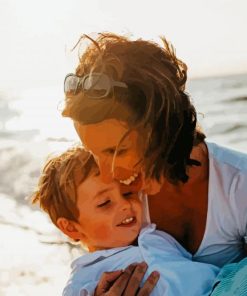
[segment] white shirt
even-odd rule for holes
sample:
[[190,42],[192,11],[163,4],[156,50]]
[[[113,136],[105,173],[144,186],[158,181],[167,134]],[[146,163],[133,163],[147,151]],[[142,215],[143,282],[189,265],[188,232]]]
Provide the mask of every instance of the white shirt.
[[[209,174],[208,197],[208,206],[206,227],[203,239],[199,248],[193,256],[192,260],[200,262],[210,263],[221,267],[225,264],[232,262],[237,262],[246,256],[244,252],[243,243],[244,238],[247,234],[247,154],[243,153],[220,146],[213,143],[206,142],[209,160]],[[148,199],[144,195],[143,200],[143,204],[146,221],[150,221],[148,206]]]
[[103,272],[123,269],[132,263],[145,261],[148,265],[148,270],[146,273],[143,281],[145,281],[150,273],[155,270],[160,271],[160,278],[151,295],[156,296],[178,296],[182,295],[195,296],[203,296],[209,295],[214,280],[219,270],[216,266],[191,261],[191,254],[186,251],[173,237],[163,232],[155,230],[155,225],[151,224],[143,228],[138,238],[138,246],[130,246],[99,251],[93,253],[89,253],[76,259],[71,265],[72,269],[71,276],[63,292],[63,296],[80,296],[93,295],[94,291]]
[[215,264],[221,267],[226,263],[235,262],[245,257],[243,246],[244,237],[247,235],[247,154],[232,150],[212,143],[206,142],[209,155],[209,175],[208,198],[208,209],[205,233],[199,249],[193,256],[193,260]]

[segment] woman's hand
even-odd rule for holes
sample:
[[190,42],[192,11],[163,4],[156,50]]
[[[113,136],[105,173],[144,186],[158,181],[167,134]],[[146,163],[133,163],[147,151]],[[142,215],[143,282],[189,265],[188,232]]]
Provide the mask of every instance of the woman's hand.
[[142,288],[140,288],[140,284],[144,276],[147,269],[147,264],[144,262],[130,265],[123,271],[104,272],[102,276],[96,288],[94,296],[148,296],[156,285],[159,278],[159,272],[152,272],[144,284]]

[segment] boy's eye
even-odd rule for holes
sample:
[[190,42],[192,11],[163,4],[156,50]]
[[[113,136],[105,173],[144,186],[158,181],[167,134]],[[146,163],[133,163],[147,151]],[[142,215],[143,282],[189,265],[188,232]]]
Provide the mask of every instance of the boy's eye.
[[108,200],[104,202],[96,206],[99,207],[103,207],[110,203],[110,200]]

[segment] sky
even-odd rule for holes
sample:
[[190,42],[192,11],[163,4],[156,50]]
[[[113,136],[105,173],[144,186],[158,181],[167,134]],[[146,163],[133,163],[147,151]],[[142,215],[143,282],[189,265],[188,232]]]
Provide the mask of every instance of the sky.
[[103,0],[0,0],[0,34],[1,38],[0,55],[0,91],[4,89],[24,89],[63,84],[63,79],[67,72],[74,72],[77,60],[77,51],[71,53],[71,49],[83,33],[110,31],[118,33],[131,35],[135,38],[151,39],[158,42],[160,34],[164,36],[175,46],[178,57],[185,61],[189,68],[188,76],[192,78],[196,77],[247,73],[247,19],[246,15],[247,7],[247,0],[174,0],[170,1],[164,0],[127,0],[123,1]]

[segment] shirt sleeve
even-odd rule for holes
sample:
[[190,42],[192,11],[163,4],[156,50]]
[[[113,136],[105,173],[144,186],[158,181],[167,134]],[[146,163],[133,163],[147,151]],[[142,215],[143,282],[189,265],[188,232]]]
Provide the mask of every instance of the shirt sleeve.
[[98,283],[97,281],[93,281],[86,283],[84,286],[79,283],[77,285],[76,283],[70,284],[65,287],[63,291],[63,296],[93,296],[94,294],[95,289]]
[[247,242],[247,172],[245,172],[245,174],[242,172],[235,176],[232,186],[232,194],[231,194],[233,210],[234,210],[236,219],[238,225],[237,225],[239,233],[239,236],[246,239]]

